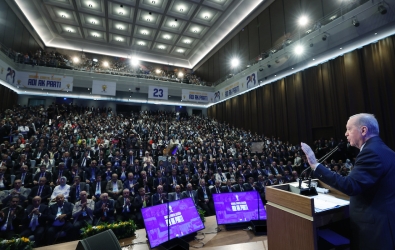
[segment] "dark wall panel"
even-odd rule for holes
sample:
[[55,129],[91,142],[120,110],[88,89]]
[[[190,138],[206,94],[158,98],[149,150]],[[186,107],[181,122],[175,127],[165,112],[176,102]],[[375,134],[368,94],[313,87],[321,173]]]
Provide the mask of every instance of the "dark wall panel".
[[323,12],[322,1],[321,1],[302,0],[301,1],[301,12],[307,16],[308,16],[310,20],[318,20],[323,17]]
[[247,25],[246,28],[245,26],[241,32],[240,30],[240,39],[239,50],[241,54],[241,62],[245,65],[248,63],[249,59],[249,30]]
[[250,61],[256,59],[260,53],[259,44],[259,37],[258,22],[258,18],[255,18],[248,26],[248,35],[249,33],[248,40],[249,57],[248,60]]
[[[334,131],[329,134],[338,140],[345,140],[345,125],[349,117],[357,113],[365,112],[375,114],[380,124],[380,134],[383,139],[391,148],[395,148],[395,100],[393,96],[395,89],[395,35],[360,49],[351,52],[327,62],[294,74],[271,84],[265,85],[259,88],[216,105],[225,107],[229,114],[224,121],[238,127],[269,136],[279,137],[284,141],[289,141],[294,144],[298,144],[302,141],[310,143],[314,140],[322,137],[315,131]],[[217,108],[213,105],[210,109]]]
[[259,31],[260,53],[264,52],[268,50],[272,47],[272,37],[271,33],[270,16],[270,10],[271,9],[267,8],[258,16],[259,24]]
[[285,30],[285,25],[284,10],[283,1],[278,0],[273,2],[270,6],[270,13],[271,13],[270,17],[272,40],[273,47],[274,46],[279,42],[281,42],[281,38],[284,34]]
[[283,0],[284,4],[284,8],[285,26],[285,32],[288,33],[293,33],[298,27],[298,20],[302,13],[300,6],[301,6],[300,0]]

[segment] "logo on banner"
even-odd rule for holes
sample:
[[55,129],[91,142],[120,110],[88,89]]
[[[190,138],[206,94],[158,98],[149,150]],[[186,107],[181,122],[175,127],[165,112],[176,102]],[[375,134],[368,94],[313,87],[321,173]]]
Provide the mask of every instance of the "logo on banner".
[[10,67],[8,67],[7,72],[8,72],[6,76],[6,81],[9,83],[11,83],[10,81],[12,80],[12,84],[16,83],[15,82],[16,71],[14,70]]
[[102,88],[102,92],[105,93],[106,93],[107,85],[102,85],[101,88]]
[[247,89],[254,87],[256,84],[256,77],[255,73],[252,74],[246,77],[247,83]]
[[218,92],[215,92],[214,99],[214,101],[219,101],[220,99],[220,91],[216,91]]

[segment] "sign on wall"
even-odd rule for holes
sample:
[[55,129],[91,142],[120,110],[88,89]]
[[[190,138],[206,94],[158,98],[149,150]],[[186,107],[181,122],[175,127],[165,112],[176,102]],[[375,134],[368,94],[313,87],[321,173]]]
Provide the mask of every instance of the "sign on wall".
[[55,75],[29,72],[17,72],[15,78],[16,86],[24,88],[39,89],[62,91],[73,91],[73,77],[67,76]]
[[115,96],[116,94],[116,82],[101,81],[97,80],[93,80],[92,85],[92,94],[101,95],[106,95]]
[[214,98],[215,102],[234,96],[248,89],[250,89],[259,85],[257,77],[257,72],[253,72],[253,73],[243,77],[231,84],[222,88],[218,91],[214,93]]
[[168,100],[168,89],[167,87],[149,86],[148,97],[148,98],[153,99],[157,99]]
[[214,94],[213,92],[209,92],[192,90],[182,89],[182,99],[183,101],[200,102],[208,103],[210,102],[214,102]]
[[7,64],[4,61],[0,60],[0,79],[12,85],[17,86],[18,80],[18,72],[12,67],[11,67]]

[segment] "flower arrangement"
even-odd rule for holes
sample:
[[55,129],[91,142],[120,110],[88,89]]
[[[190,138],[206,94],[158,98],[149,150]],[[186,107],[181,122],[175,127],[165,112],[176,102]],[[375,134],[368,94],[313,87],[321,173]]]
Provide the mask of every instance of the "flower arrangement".
[[203,223],[205,222],[205,216],[204,218],[205,211],[199,208],[198,211],[200,217]]
[[106,230],[111,229],[117,237],[117,239],[127,238],[133,236],[137,228],[137,227],[134,222],[135,221],[130,220],[128,221],[109,224],[105,223],[97,226],[94,226],[90,225],[86,227],[81,229],[81,233],[80,237],[83,239],[97,234]]
[[33,249],[33,246],[34,242],[30,241],[29,238],[22,237],[20,238],[4,239],[0,239],[0,250],[29,250]]

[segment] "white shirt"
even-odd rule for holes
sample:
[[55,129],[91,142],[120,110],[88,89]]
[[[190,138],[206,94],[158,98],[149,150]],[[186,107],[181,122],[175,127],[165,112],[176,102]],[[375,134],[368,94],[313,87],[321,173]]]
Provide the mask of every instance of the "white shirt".
[[70,191],[70,186],[66,184],[63,186],[59,185],[55,187],[51,196],[51,200],[55,198],[56,198],[57,195],[62,194],[64,195],[66,201],[68,199]]

